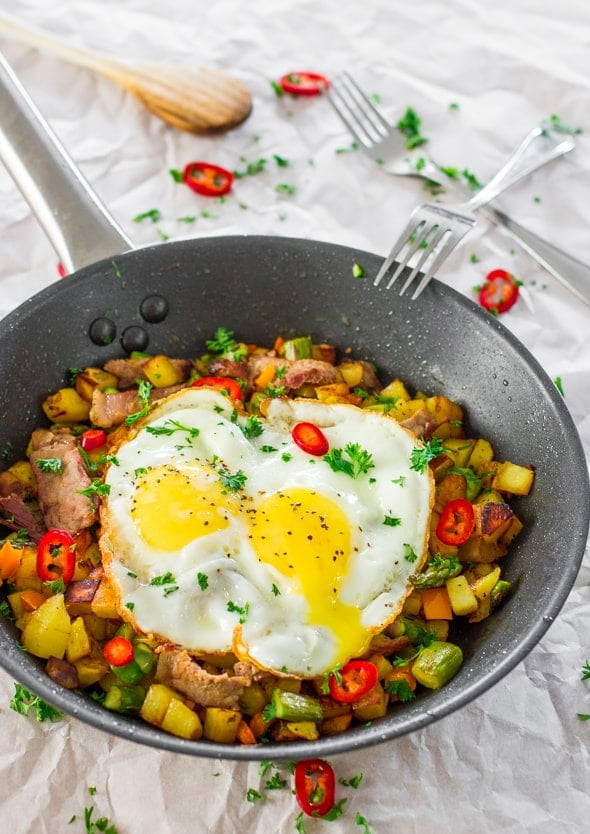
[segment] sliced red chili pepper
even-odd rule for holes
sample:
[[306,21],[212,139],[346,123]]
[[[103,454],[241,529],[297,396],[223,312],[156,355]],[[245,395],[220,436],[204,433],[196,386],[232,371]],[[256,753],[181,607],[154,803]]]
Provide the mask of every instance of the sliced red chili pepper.
[[130,640],[122,636],[115,636],[106,643],[103,649],[103,654],[108,664],[115,667],[121,667],[126,665],[134,659],[134,647]]
[[219,166],[205,162],[199,161],[195,161],[187,164],[184,169],[183,178],[184,183],[195,192],[203,196],[218,197],[227,194],[231,189],[234,177],[232,172]]
[[297,761],[294,774],[296,800],[305,814],[312,816],[324,817],[334,805],[335,793],[335,775],[333,769],[326,761],[319,759]]
[[478,297],[481,306],[493,313],[502,313],[510,309],[517,301],[519,294],[519,286],[513,275],[507,271],[502,269],[497,269],[491,271],[486,277],[486,281],[480,289]]
[[60,277],[60,278],[64,278],[68,274],[62,262],[58,262],[57,265],[57,270]]
[[242,390],[238,382],[234,379],[230,377],[206,376],[192,382],[190,387],[209,387],[226,394],[235,399],[242,400],[243,395]]
[[67,531],[59,529],[53,529],[46,532],[41,538],[37,546],[36,569],[37,574],[41,580],[50,582],[61,578],[66,585],[72,578],[75,570],[75,552],[76,548],[74,539]]
[[473,530],[475,521],[474,512],[471,502],[466,499],[460,498],[451,501],[445,506],[442,512],[436,528],[436,536],[445,544],[453,546],[458,546],[464,544],[469,538]]
[[310,72],[291,72],[282,76],[279,80],[279,86],[284,92],[295,95],[311,96],[316,95],[329,88],[330,84],[327,78],[321,74]]
[[107,440],[107,436],[105,431],[101,429],[89,429],[84,431],[80,437],[80,445],[84,451],[89,452],[106,444]]
[[351,660],[338,671],[330,674],[328,684],[331,697],[338,702],[351,703],[358,701],[374,687],[378,680],[378,669],[371,661],[357,660]]
[[292,430],[292,437],[295,443],[306,453],[317,456],[322,456],[328,452],[329,448],[329,442],[319,427],[314,424],[307,422],[301,422],[296,424]]

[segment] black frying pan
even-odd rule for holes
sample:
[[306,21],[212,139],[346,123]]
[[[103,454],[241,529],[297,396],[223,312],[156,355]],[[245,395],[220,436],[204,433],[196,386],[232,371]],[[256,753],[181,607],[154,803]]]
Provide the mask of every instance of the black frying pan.
[[[106,229],[105,258],[81,269],[33,297],[0,322],[1,448],[10,440],[15,450],[7,465],[21,455],[32,429],[44,421],[39,404],[48,393],[64,384],[68,367],[102,363],[138,346],[149,351],[191,356],[200,354],[217,325],[227,327],[247,342],[271,343],[279,332],[284,336],[310,333],[314,339],[352,348],[355,357],[375,360],[384,379],[399,375],[414,389],[443,394],[466,407],[470,432],[493,440],[497,458],[535,464],[537,475],[532,495],[514,503],[525,526],[504,565],[505,576],[515,583],[516,591],[493,616],[478,625],[454,626],[453,638],[461,644],[466,661],[457,676],[439,692],[424,692],[408,706],[394,709],[382,720],[315,743],[265,744],[259,748],[226,746],[198,741],[188,742],[163,733],[131,717],[110,713],[83,695],[59,688],[43,673],[43,662],[21,652],[16,643],[17,633],[11,624],[0,620],[0,664],[19,681],[62,710],[105,731],[155,747],[200,756],[240,759],[292,759],[332,755],[394,738],[417,729],[461,707],[496,683],[529,653],[557,615],[573,585],[583,555],[589,524],[590,493],[584,455],[574,424],[557,389],[528,351],[497,321],[460,294],[434,280],[417,302],[374,288],[369,280],[352,279],[352,266],[356,261],[374,275],[382,260],[373,254],[325,243],[275,237],[226,237],[169,243],[118,255],[126,241],[120,233],[92,204],[99,239]],[[167,300],[167,315],[154,323],[143,302],[154,295]],[[105,345],[100,334],[109,332],[113,339]],[[8,74],[3,86],[15,87]]]

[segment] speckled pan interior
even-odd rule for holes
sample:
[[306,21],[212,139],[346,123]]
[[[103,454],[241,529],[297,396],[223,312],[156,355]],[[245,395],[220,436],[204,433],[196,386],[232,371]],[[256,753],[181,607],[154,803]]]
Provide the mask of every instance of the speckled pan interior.
[[[241,340],[269,344],[276,337],[310,333],[314,339],[352,348],[354,356],[375,361],[384,380],[395,375],[405,380],[411,389],[443,394],[466,407],[470,432],[492,439],[497,457],[535,466],[537,474],[533,494],[515,503],[526,528],[513,546],[503,571],[516,585],[516,592],[490,620],[453,631],[465,651],[465,662],[459,674],[440,692],[423,692],[411,705],[393,710],[382,720],[315,743],[269,744],[259,747],[231,747],[200,741],[187,742],[156,730],[133,718],[110,713],[85,696],[56,687],[43,672],[43,663],[17,649],[14,626],[0,619],[0,664],[17,680],[60,709],[107,732],[148,745],[191,755],[249,760],[326,756],[386,741],[422,727],[470,702],[508,673],[539,641],[561,608],[577,576],[587,537],[590,504],[587,467],[578,435],[561,395],[533,357],[499,322],[463,296],[434,280],[417,302],[371,285],[381,260],[373,254],[331,244],[279,237],[233,236],[169,243],[131,252],[83,269],[36,295],[0,322],[0,448],[13,447],[7,464],[21,456],[31,430],[44,420],[39,404],[47,393],[65,383],[68,368],[100,363],[125,354],[124,345],[144,344],[147,351],[180,356],[198,355],[218,325],[232,329]],[[153,295],[167,301],[167,314],[145,315]],[[363,265],[368,277],[353,279],[352,264]],[[110,344],[102,344],[105,332],[113,337]]]

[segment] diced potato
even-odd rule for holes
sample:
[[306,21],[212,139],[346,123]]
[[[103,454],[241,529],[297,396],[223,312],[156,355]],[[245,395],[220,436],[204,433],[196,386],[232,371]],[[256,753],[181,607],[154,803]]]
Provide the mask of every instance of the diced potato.
[[175,366],[167,356],[161,355],[155,355],[146,361],[143,366],[143,371],[148,380],[153,384],[155,388],[163,388],[179,384],[183,382],[184,378],[183,374],[179,367]]
[[77,689],[79,686],[79,682],[77,670],[75,666],[66,660],[51,656],[48,660],[45,669],[46,674],[55,682],[67,689]]
[[337,367],[342,375],[343,379],[350,388],[353,388],[361,385],[363,379],[364,371],[363,365],[361,363],[351,362],[343,362]]
[[97,389],[101,391],[110,388],[117,388],[118,380],[116,376],[97,367],[87,367],[81,373],[76,376],[75,388],[80,397],[90,403],[92,400],[93,392]]
[[56,594],[47,599],[40,607],[31,613],[22,633],[22,642],[28,652],[42,658],[56,657],[60,659],[64,657],[71,627],[71,621],[66,609],[63,594]]
[[472,453],[476,441],[471,439],[450,437],[445,442],[445,451],[453,456],[455,465],[462,468],[466,467]]
[[472,534],[469,540],[458,548],[457,555],[461,562],[466,563],[472,562],[477,563],[486,563],[495,562],[506,555],[507,547],[502,541],[492,542],[486,542],[481,535]]
[[369,656],[368,660],[375,665],[378,671],[378,677],[381,681],[393,668],[393,666],[385,656],[381,654],[373,654]]
[[406,401],[411,399],[411,397],[404,382],[399,379],[395,379],[380,391],[380,396],[390,399],[395,399],[397,398]]
[[351,393],[347,383],[343,381],[316,387],[316,394],[318,401],[326,403],[350,403],[356,405],[361,405],[362,399],[355,394]]
[[20,460],[10,466],[8,471],[20,482],[30,489],[36,489],[36,479],[29,461],[27,460]]
[[101,681],[109,672],[110,668],[101,653],[94,653],[81,658],[73,663],[78,673],[79,687],[85,688]]
[[67,644],[66,647],[66,658],[71,664],[87,655],[92,651],[93,645],[90,634],[88,632],[83,617],[77,616],[72,622]]
[[353,715],[352,711],[347,712],[347,713],[329,718],[325,718],[320,725],[319,731],[322,736],[327,735],[334,735],[345,731],[349,728],[352,721]]
[[458,404],[453,402],[444,396],[438,395],[439,396],[428,397],[424,402],[426,409],[436,422],[443,423],[434,432],[434,436],[444,439],[454,437],[464,437],[463,421],[464,417],[463,410]]
[[203,734],[203,727],[200,719],[196,712],[184,704],[180,699],[172,698],[169,704],[161,724],[162,729],[176,736],[187,739],[194,740],[201,738]]
[[329,364],[335,364],[336,358],[336,346],[324,343],[312,344],[312,358],[318,360],[326,362]]
[[221,743],[234,743],[239,722],[241,719],[241,712],[233,710],[215,707],[208,707],[205,711],[205,717],[203,731],[204,737],[211,741]]
[[291,741],[300,739],[308,741],[316,741],[319,737],[319,731],[318,726],[312,721],[298,721],[294,722],[280,721],[273,725],[272,732],[273,739],[277,741]]
[[436,486],[435,495],[435,507],[440,513],[448,503],[453,500],[466,497],[466,479],[464,475],[451,473],[444,476]]
[[13,582],[16,590],[20,590],[33,589],[41,591],[43,588],[43,582],[37,573],[36,566],[37,553],[35,547],[25,546],[22,551],[20,564],[13,578]]
[[500,567],[497,567],[486,575],[477,580],[472,586],[472,589],[475,595],[479,600],[483,600],[489,597],[493,588],[500,577],[501,571]]
[[447,579],[445,583],[454,615],[463,616],[470,614],[476,610],[478,603],[477,598],[471,589],[464,575],[461,575]]
[[28,590],[18,592],[22,605],[23,612],[30,612],[34,611],[42,605],[46,600],[48,595],[33,589],[26,589]]
[[382,717],[386,714],[389,697],[379,681],[367,694],[353,704],[353,711],[356,718],[362,722],[369,721]]
[[118,615],[117,602],[117,592],[109,580],[105,577],[100,582],[91,602],[91,612],[100,617],[115,619]]
[[491,462],[494,458],[494,452],[491,444],[487,439],[478,438],[475,443],[466,465],[473,467],[477,472],[482,467]]
[[[392,417],[398,421],[402,421],[411,417],[417,412],[424,408],[424,401],[420,399],[413,399],[405,400],[400,398],[395,404],[387,407],[387,413]],[[383,397],[383,392],[379,395]],[[373,407],[378,409],[378,406]]]
[[170,703],[172,699],[178,697],[174,690],[163,684],[151,684],[148,690],[143,704],[140,711],[141,717],[147,722],[160,727]]
[[450,626],[449,620],[437,619],[428,620],[427,626],[428,630],[433,632],[437,635],[437,639],[441,641],[446,641],[448,637]]
[[95,596],[101,581],[87,576],[86,578],[71,582],[66,589],[65,598],[66,605],[68,612],[72,617],[84,614],[90,614],[92,611],[92,602]]
[[522,530],[524,526],[520,520],[516,515],[513,515],[511,519],[511,523],[507,530],[502,534],[501,539],[501,543],[507,547],[511,542]]
[[500,491],[516,495],[528,495],[532,487],[535,473],[533,468],[522,466],[509,462],[502,462],[496,471],[492,481],[492,487]]
[[489,502],[474,504],[475,528],[476,534],[481,536],[486,543],[495,543],[508,529],[512,522],[513,510],[504,502],[493,502]]
[[90,407],[90,403],[82,398],[78,393],[75,388],[69,387],[65,387],[46,398],[42,404],[43,411],[51,422],[62,424],[73,423],[82,423],[87,421],[89,417]]

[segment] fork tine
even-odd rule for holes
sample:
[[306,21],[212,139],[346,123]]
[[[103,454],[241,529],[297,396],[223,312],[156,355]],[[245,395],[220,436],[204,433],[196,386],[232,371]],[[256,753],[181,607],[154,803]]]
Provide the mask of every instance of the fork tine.
[[412,300],[418,298],[432,279],[440,264],[447,258],[470,229],[470,227],[466,225],[461,228],[454,228],[448,236],[443,245],[437,253],[432,262],[420,281],[412,296]]
[[375,103],[371,101],[359,87],[348,73],[343,73],[332,82],[327,92],[327,96],[330,102],[355,139],[366,147],[370,147],[376,143],[386,138],[394,126],[385,116]]
[[[386,259],[383,263],[377,275],[374,280],[374,286],[378,286],[383,278],[389,270],[404,247],[408,242],[409,238],[417,231],[420,224],[417,223],[415,213],[412,213],[405,227],[395,243]],[[394,280],[397,278],[397,270]],[[388,289],[392,282],[391,280]]]
[[428,234],[424,237],[427,239],[427,245],[422,252],[418,261],[411,271],[400,291],[400,295],[403,295],[408,288],[413,282],[417,274],[421,271],[423,266],[427,263],[428,259],[436,252],[442,240],[449,231],[443,226],[435,226],[430,227]]

